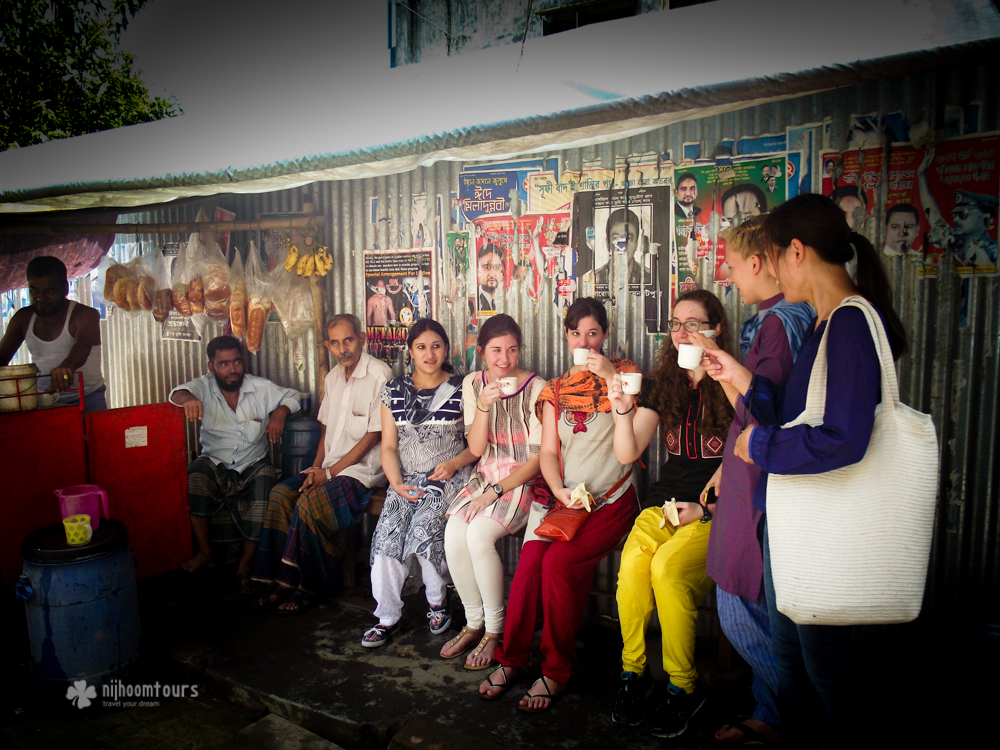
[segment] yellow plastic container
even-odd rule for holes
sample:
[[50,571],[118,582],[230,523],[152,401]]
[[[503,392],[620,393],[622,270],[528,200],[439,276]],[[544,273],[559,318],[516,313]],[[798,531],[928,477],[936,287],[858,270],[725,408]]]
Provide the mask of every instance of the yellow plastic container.
[[68,544],[72,546],[81,546],[90,542],[93,535],[93,531],[90,523],[91,517],[85,514],[81,514],[62,519]]

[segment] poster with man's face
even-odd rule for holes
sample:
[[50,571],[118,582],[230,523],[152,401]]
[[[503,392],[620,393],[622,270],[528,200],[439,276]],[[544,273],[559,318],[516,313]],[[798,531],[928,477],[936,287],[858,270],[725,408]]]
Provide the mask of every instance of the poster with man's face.
[[409,326],[420,319],[433,316],[433,300],[432,249],[410,249],[388,252],[364,251],[365,305],[366,347],[369,354],[393,366],[404,347]]

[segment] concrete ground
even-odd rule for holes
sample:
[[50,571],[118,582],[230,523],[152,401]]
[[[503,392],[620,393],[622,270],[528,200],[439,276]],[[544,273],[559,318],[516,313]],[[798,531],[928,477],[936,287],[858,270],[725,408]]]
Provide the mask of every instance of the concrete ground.
[[[487,673],[464,671],[462,659],[446,661],[437,656],[440,647],[455,631],[437,637],[428,633],[425,602],[420,592],[408,596],[403,631],[380,649],[362,649],[360,634],[373,623],[374,602],[363,589],[331,600],[295,617],[282,617],[255,607],[255,598],[240,596],[228,571],[220,570],[193,576],[178,571],[140,583],[143,652],[140,666],[126,682],[200,686],[196,697],[162,699],[156,707],[76,707],[62,694],[46,693],[33,688],[21,610],[9,605],[3,614],[15,635],[5,653],[0,738],[2,746],[23,749],[69,747],[80,750],[284,748],[365,750],[384,749],[539,747],[624,749],[717,747],[711,733],[733,715],[747,715],[753,706],[748,670],[734,651],[733,668],[723,672],[716,663],[717,645],[711,638],[699,643],[698,667],[710,698],[685,735],[672,741],[653,738],[641,727],[631,731],[610,722],[616,694],[621,641],[616,628],[589,623],[579,633],[574,678],[550,711],[536,715],[517,711],[517,701],[538,675],[538,657],[503,698],[491,703],[478,698],[477,687]],[[918,657],[881,634],[859,642],[881,718],[912,739],[914,728],[927,723],[926,706],[918,701],[922,688]],[[649,654],[659,653],[658,632],[650,632]],[[921,733],[925,740],[932,735],[937,721]],[[893,631],[911,640],[906,631]]]

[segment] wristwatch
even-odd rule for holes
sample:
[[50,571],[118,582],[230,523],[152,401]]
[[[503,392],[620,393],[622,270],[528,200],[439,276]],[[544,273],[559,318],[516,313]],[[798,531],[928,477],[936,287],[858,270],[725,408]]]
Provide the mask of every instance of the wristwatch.
[[498,500],[504,493],[504,490],[500,484],[495,484],[491,486],[491,487],[496,494]]

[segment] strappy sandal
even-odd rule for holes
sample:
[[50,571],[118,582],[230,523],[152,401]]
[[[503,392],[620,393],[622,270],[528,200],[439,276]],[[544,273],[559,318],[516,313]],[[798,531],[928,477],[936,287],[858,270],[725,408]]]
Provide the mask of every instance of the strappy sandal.
[[[482,699],[491,701],[499,699],[505,693],[509,686],[508,667],[501,665],[496,670],[486,677],[486,681],[490,687],[486,693],[478,693]],[[494,683],[492,679],[497,673],[501,673],[504,679],[504,683]],[[500,689],[500,692],[492,695],[489,693],[496,689]]]
[[532,690],[540,681],[545,691],[545,695],[532,695],[530,691],[524,695],[530,700],[536,698],[547,698],[549,702],[544,707],[535,708],[519,703],[517,709],[527,712],[535,713],[549,710],[558,694],[553,694],[549,689],[546,678],[542,676],[532,686]]
[[470,644],[460,652],[454,653],[448,656],[444,655],[443,650],[452,647],[458,644],[461,639],[467,635],[473,634],[478,635],[483,629],[471,629],[464,625],[458,635],[446,643],[439,655],[442,659],[454,659],[467,653],[474,646]]
[[[496,641],[498,638],[488,634],[484,634],[482,638],[479,642],[471,656],[475,657],[479,657],[491,640]],[[470,666],[467,661],[464,667],[465,670],[470,671],[480,671],[488,669],[493,665],[494,661],[492,658],[488,663],[476,666]]]

